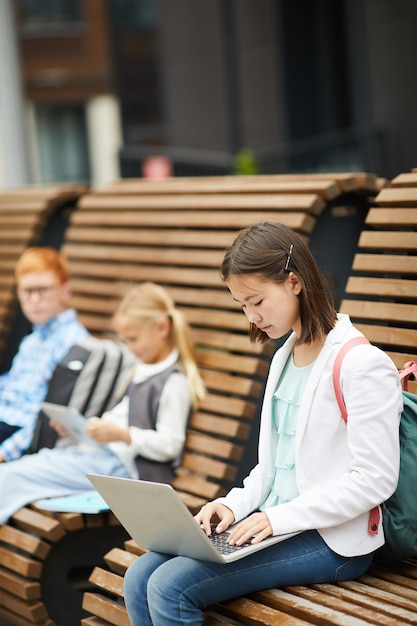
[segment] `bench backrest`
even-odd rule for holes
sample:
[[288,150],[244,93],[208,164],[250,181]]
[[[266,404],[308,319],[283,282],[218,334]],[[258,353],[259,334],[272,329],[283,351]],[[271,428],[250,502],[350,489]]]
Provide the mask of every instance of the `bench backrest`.
[[[362,232],[358,243],[359,251],[355,256],[352,268],[353,272],[346,285],[346,298],[342,301],[340,310],[349,314],[355,323],[369,339],[388,353],[399,369],[406,361],[417,359],[417,173],[404,173],[393,179],[390,185],[381,190],[375,199],[375,205],[369,210],[366,220],[367,227]],[[409,388],[417,392],[417,384],[412,382]]]
[[197,510],[205,500],[214,498],[235,482],[239,466],[250,436],[257,424],[256,419],[272,346],[251,345],[248,339],[246,320],[221,283],[219,269],[225,248],[231,243],[239,229],[257,221],[281,221],[308,238],[328,200],[342,194],[345,186],[368,193],[377,178],[360,174],[336,177],[313,176],[289,177],[272,176],[239,178],[231,177],[155,181],[141,180],[123,180],[81,198],[77,210],[73,213],[63,249],[69,260],[73,280],[74,302],[82,322],[97,336],[108,336],[111,331],[111,317],[122,294],[132,283],[149,280],[162,284],[169,290],[191,325],[200,365],[208,390],[208,397],[191,417],[182,465],[175,478],[174,485],[190,508]]

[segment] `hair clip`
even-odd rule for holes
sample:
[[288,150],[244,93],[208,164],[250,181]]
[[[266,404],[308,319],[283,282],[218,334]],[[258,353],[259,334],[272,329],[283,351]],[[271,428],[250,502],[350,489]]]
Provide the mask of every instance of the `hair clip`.
[[289,266],[290,261],[293,249],[293,244],[291,244],[290,247],[288,255],[286,261],[284,269],[284,271],[287,271]]

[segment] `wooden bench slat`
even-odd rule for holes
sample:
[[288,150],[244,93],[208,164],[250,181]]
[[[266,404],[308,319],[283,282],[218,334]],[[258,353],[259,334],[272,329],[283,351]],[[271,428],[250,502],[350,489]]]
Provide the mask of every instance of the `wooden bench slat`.
[[243,450],[241,446],[229,441],[216,437],[212,437],[198,432],[194,432],[190,429],[187,436],[185,447],[187,451],[191,451],[198,454],[201,453],[222,459],[226,459],[237,463],[241,458]]
[[397,369],[401,369],[405,362],[416,360],[416,354],[409,352],[399,352],[388,350],[387,349],[387,353],[393,361],[397,367]]
[[11,546],[13,546],[20,551],[24,552],[42,560],[46,558],[50,550],[49,544],[41,540],[40,538],[21,531],[8,525],[0,525],[0,541]]
[[417,591],[417,581],[415,575],[411,577],[406,575],[406,570],[404,570],[400,567],[395,567],[389,568],[385,566],[379,566],[376,563],[372,568],[372,573],[380,578],[385,581],[392,583],[397,584],[403,587]]
[[[255,626],[275,626],[278,624],[286,626],[307,626],[312,623],[321,624],[325,622],[313,622],[304,620],[297,616],[293,616],[281,611],[255,601],[245,597],[241,597],[223,603],[221,607],[218,605],[214,605],[213,609],[230,618],[236,620],[240,623]],[[367,626],[363,620],[359,622],[349,623],[349,626]],[[344,626],[348,626],[347,621]]]
[[268,344],[250,343],[246,334],[242,335],[229,332],[217,331],[210,329],[196,328],[192,328],[192,335],[197,347],[200,345],[218,349],[224,352],[230,351],[232,353],[237,352],[243,354],[266,354],[273,349],[273,343]]
[[41,595],[41,586],[39,582],[35,580],[29,580],[10,571],[7,571],[1,567],[0,572],[0,588],[3,590],[24,600],[32,600],[39,599]]
[[[77,295],[72,299],[72,303],[79,305],[83,309],[96,312],[104,309],[107,315],[112,315],[116,309],[119,302],[126,289],[125,285],[121,284],[117,285],[109,280],[102,280],[98,281],[94,279],[84,278],[73,278],[72,283],[73,287],[76,291]],[[200,285],[195,286],[191,285],[186,288],[174,285],[167,285],[167,289],[174,299],[177,306],[188,305],[193,305],[197,302],[204,306],[234,310],[240,310],[239,306],[225,289],[206,288],[202,289]]]
[[213,368],[219,371],[230,371],[230,366],[234,372],[250,375],[256,375],[260,377],[264,377],[268,370],[269,362],[264,362],[249,355],[245,354],[243,358],[240,354],[231,354],[227,352],[214,351],[209,348],[199,347],[197,351],[197,359],[201,368]]
[[120,605],[119,603],[99,594],[86,592],[83,596],[83,600],[82,605],[83,609],[96,615],[100,618],[104,619],[111,624],[115,624],[119,626],[130,626],[130,621],[125,610],[124,606]]
[[121,576],[99,567],[95,567],[92,573],[89,578],[89,581],[96,586],[116,596],[123,598],[123,577]]
[[110,227],[105,226],[98,229],[94,224],[90,227],[83,224],[78,225],[75,223],[76,213],[72,224],[68,227],[63,248],[66,254],[70,245],[78,243],[107,244],[115,242],[115,232],[113,228],[117,228],[117,242],[129,245],[153,245],[161,248],[173,246],[175,247],[192,248],[196,247],[196,242],[204,242],[205,249],[225,249],[233,241],[233,234],[228,230],[218,229],[176,228],[172,229],[166,228],[156,219],[158,228],[146,227],[140,227],[135,230],[121,226],[115,217],[115,224]]
[[219,415],[232,416],[239,416],[244,419],[251,420],[254,416],[256,409],[256,404],[249,404],[247,400],[246,401],[238,398],[222,396],[220,397],[210,392],[200,404],[201,410],[211,411]]
[[[15,626],[33,626],[33,621],[28,620],[18,615],[7,610],[0,606],[0,617],[6,620],[7,624],[11,623]],[[36,626],[56,626],[51,620],[47,618],[46,620],[43,620],[37,623]]]
[[357,253],[354,258],[352,268],[354,271],[358,271],[376,273],[398,274],[407,275],[417,275],[417,256],[398,255],[386,254],[369,254]]
[[18,527],[31,532],[34,532],[40,536],[47,539],[52,542],[57,541],[67,534],[61,523],[55,519],[30,509],[23,507],[14,514],[11,519]]
[[256,398],[258,399],[263,390],[263,384],[246,379],[248,378],[229,375],[223,372],[218,373],[200,368],[203,379],[207,387],[212,390],[221,391],[228,393],[234,393]]
[[408,206],[415,207],[417,206],[417,189],[413,187],[386,187],[379,192],[375,199],[376,204],[380,206],[393,206],[404,207]]
[[238,176],[233,175],[215,176],[179,177],[157,181],[142,178],[130,179],[117,179],[102,191],[112,195],[125,192],[130,194],[134,189],[138,193],[143,192],[149,186],[163,188],[167,187],[173,190],[178,186],[189,185],[195,186],[201,192],[208,192],[211,187],[217,190],[230,183],[239,187],[239,191],[244,193],[247,188],[252,188],[254,184],[287,181],[295,183],[305,181],[335,181],[343,191],[358,191],[362,190],[376,192],[381,188],[381,184],[388,184],[375,174],[367,172],[312,172],[314,173],[278,174],[259,174],[255,176],[247,175]]
[[[210,325],[220,329],[227,328],[244,331],[247,330],[248,323],[242,315],[233,307],[234,311],[221,311],[219,302],[219,310],[211,308],[210,309],[190,307],[186,307],[179,305],[178,309],[184,313],[189,322],[199,325]],[[115,309],[113,301],[102,300],[91,298],[84,298],[74,297],[72,301],[77,310],[81,312],[84,310],[99,314],[101,320],[101,315],[105,314],[107,317],[113,314]],[[206,323],[209,318],[210,324]],[[204,317],[209,313],[209,317]]]
[[414,620],[417,612],[416,596],[411,591],[408,598],[404,596],[404,587],[387,582],[375,577],[366,574],[357,580],[340,582],[338,586],[345,589],[353,590],[358,593],[368,596],[370,603],[374,597],[387,601],[394,607],[403,608],[414,612]]
[[20,228],[6,228],[2,228],[0,234],[0,241],[5,243],[9,243],[13,241],[21,243],[27,243],[28,239],[30,239],[33,234],[33,228],[29,226],[25,225]]
[[417,320],[417,304],[405,304],[386,302],[371,301],[347,299],[341,302],[340,311],[344,313],[348,313],[351,317],[378,321],[395,322],[407,322],[410,320]]
[[0,207],[4,204],[8,205],[12,202],[22,203],[31,202],[35,200],[40,201],[53,199],[58,197],[66,200],[75,199],[88,190],[85,184],[72,184],[53,184],[29,185],[25,187],[5,191],[1,193],[0,200]]
[[392,208],[388,209],[379,207],[370,209],[365,219],[365,223],[371,226],[381,228],[393,228],[416,227],[417,223],[417,208]]
[[36,622],[37,626],[55,626],[48,618],[44,606],[40,603],[36,601],[29,606],[22,601],[15,600],[5,594],[0,593],[0,616],[2,616],[17,626],[33,626],[34,622]]
[[40,213],[33,211],[29,212],[17,211],[13,208],[11,208],[10,212],[0,212],[0,227],[3,235],[3,231],[13,232],[13,229],[19,233],[25,231],[29,232],[31,238],[38,231],[42,231],[48,222],[49,215],[49,211],[46,210]]
[[[104,555],[104,559],[107,565],[116,573],[123,575],[129,566],[138,556],[132,552],[133,546],[134,544],[136,547],[135,541],[131,540],[125,543],[129,545],[127,545],[125,550],[118,548],[114,548],[109,551]],[[139,551],[142,553],[144,551]],[[130,547],[130,550],[127,549]]]
[[247,332],[248,328],[248,322],[241,312],[235,311],[225,311],[213,309],[205,309],[204,307],[194,308],[181,307],[180,309],[184,312],[189,322],[195,326],[203,326],[216,328],[220,330],[226,329],[244,332]]
[[371,593],[375,591],[381,591],[392,596],[396,604],[410,608],[411,608],[410,603],[414,604],[416,597],[415,589],[411,589],[402,585],[398,585],[394,583],[372,575],[372,574],[366,574],[357,580],[368,587]]
[[124,542],[124,546],[125,550],[131,554],[138,556],[139,556],[145,552],[145,551],[140,548],[139,547],[133,539],[129,539]]
[[[208,500],[224,495],[225,491],[218,483],[203,479],[203,477],[199,478],[196,474],[197,469],[203,472],[206,470],[209,477],[217,474],[220,478],[223,471],[213,472],[211,468],[216,464],[212,459],[205,459],[201,455],[200,457],[188,455],[183,464],[183,472],[176,475],[172,481],[172,485],[178,493],[182,500],[190,510],[194,511],[196,505],[199,508]],[[225,475],[223,479],[233,480],[233,475],[231,470],[229,475]],[[196,463],[187,463],[189,459],[195,459]],[[184,473],[189,465],[190,475]],[[222,463],[216,463],[220,468]],[[190,505],[187,498],[191,498]],[[200,467],[197,463],[201,463]]]
[[109,622],[108,621],[92,616],[94,617],[83,618],[81,621],[81,626],[109,626]]
[[17,553],[13,550],[10,550],[4,547],[0,546],[0,566],[5,568],[15,573],[26,577],[30,579],[40,579],[42,572],[42,563],[33,559]]
[[137,245],[127,246],[94,246],[94,244],[67,244],[66,252],[73,258],[79,258],[91,263],[95,262],[106,261],[110,258],[116,263],[132,262],[150,264],[170,264],[197,267],[201,266],[206,267],[215,267],[217,270],[220,265],[222,257],[222,251],[216,250],[189,249],[138,247]]
[[369,324],[355,323],[355,325],[373,344],[385,346],[401,346],[406,349],[411,345],[417,345],[417,331],[404,328],[386,327],[375,324]]
[[111,278],[117,281],[122,275],[125,281],[139,282],[144,280],[155,281],[157,278],[160,283],[165,284],[169,283],[187,285],[193,285],[201,287],[206,286],[214,287],[219,285],[219,273],[214,269],[201,268],[197,269],[187,267],[185,268],[178,267],[174,268],[148,265],[144,267],[125,262],[116,264],[105,262],[88,265],[82,262],[71,261],[70,266],[71,272],[75,277],[79,276],[99,278]]
[[293,194],[308,193],[314,193],[327,200],[332,200],[342,193],[342,184],[345,189],[356,189],[356,180],[354,176],[347,177],[340,181],[334,180],[331,175],[327,177],[295,176],[275,175],[267,176],[258,175],[249,177],[242,176],[236,177],[225,176],[215,178],[211,177],[203,178],[177,177],[160,181],[148,179],[127,180],[118,182],[117,187],[109,187],[103,192],[107,195],[122,194],[165,195],[174,193],[179,194],[206,194],[210,195],[229,194],[272,193],[276,194],[289,193]]
[[[241,213],[238,218],[235,214],[229,214],[226,210],[217,213],[209,212],[195,211],[188,215],[186,211],[170,213],[162,211],[157,214],[159,219],[152,215],[152,211],[142,213],[134,211],[127,213],[100,215],[101,224],[113,228],[118,226],[145,227],[161,224],[175,228],[179,228],[186,223],[188,228],[200,228],[206,226],[213,229],[217,227],[223,228],[230,227],[242,228],[258,221],[278,221],[277,213],[272,211]],[[308,234],[312,232],[316,222],[315,218],[301,210],[292,212],[282,211],[279,215],[279,221],[296,231]],[[97,215],[91,214],[83,214],[82,217],[78,216],[77,223],[85,225],[94,226],[97,220]]]
[[405,299],[411,299],[415,300],[417,295],[417,286],[415,280],[408,280],[404,278],[375,278],[352,276],[348,278],[345,293],[369,296],[396,298]]
[[403,186],[408,187],[417,186],[417,175],[415,171],[410,172],[402,173],[396,176],[389,182],[392,187],[399,187]]
[[[315,215],[319,215],[325,206],[325,202],[315,193],[249,194],[228,194],[171,195],[167,197],[163,195],[153,196],[140,194],[133,196],[122,195],[112,196],[103,194],[99,197],[93,194],[84,196],[79,203],[82,209],[106,211],[113,209],[122,210],[128,210],[133,208],[137,210],[144,209],[148,211],[173,211],[177,214],[184,213],[188,210],[196,210],[200,213],[207,210],[225,212],[229,209],[237,209],[244,212],[249,212],[254,209],[261,211],[273,210],[278,211],[302,211]],[[189,224],[190,214],[184,222]]]
[[[228,482],[233,481],[237,471],[237,467],[234,467],[229,463],[209,457],[204,454],[198,454],[194,452],[189,452],[185,451],[183,454],[182,464],[182,468],[189,471],[195,475],[201,474],[205,476],[219,480],[224,480]],[[205,488],[198,494],[209,499],[214,498],[211,494],[216,493],[219,485],[215,482],[200,481],[196,476],[195,480],[187,475],[187,483],[189,492],[197,494],[196,488],[192,486],[198,485],[199,490],[201,485],[205,484]],[[183,491],[187,490],[183,477],[181,477]],[[177,484],[174,478],[173,485]]]
[[359,246],[362,248],[381,250],[402,250],[417,251],[417,232],[377,231],[379,232],[369,231],[362,231],[359,240]]
[[248,438],[250,429],[248,424],[245,424],[236,419],[230,419],[223,416],[219,417],[214,416],[211,414],[200,411],[194,411],[189,422],[190,428],[203,430],[208,433],[245,440]]

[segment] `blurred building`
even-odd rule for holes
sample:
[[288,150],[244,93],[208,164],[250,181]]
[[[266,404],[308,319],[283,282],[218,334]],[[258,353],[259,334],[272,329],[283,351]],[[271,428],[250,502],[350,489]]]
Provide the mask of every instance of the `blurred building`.
[[[417,82],[415,78],[417,2],[409,0],[187,0],[1,0],[0,15],[8,3],[14,10],[15,21],[14,40],[19,57],[24,108],[24,134],[30,182],[86,181],[98,186],[120,176],[140,176],[143,159],[153,155],[165,155],[172,161],[175,175],[225,174],[234,170],[236,155],[245,148],[251,150],[262,172],[368,170],[389,178],[416,165],[417,127]],[[7,87],[0,77],[0,185],[8,186],[4,163],[8,160],[12,113],[6,113]],[[0,61],[0,74],[12,66]]]

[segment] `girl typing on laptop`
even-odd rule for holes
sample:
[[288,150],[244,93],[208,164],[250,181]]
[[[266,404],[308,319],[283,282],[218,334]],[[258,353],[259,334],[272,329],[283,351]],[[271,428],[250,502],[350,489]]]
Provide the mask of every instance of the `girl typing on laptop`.
[[21,507],[37,499],[68,495],[92,489],[86,474],[91,473],[162,482],[171,482],[176,462],[183,449],[187,422],[191,406],[197,404],[204,394],[204,386],[198,371],[188,325],[165,289],[153,283],[142,283],[132,288],[120,303],[114,318],[115,329],[138,359],[131,380],[121,401],[100,418],[91,418],[86,421],[86,433],[102,447],[85,443],[41,449],[38,453],[24,456],[18,460],[0,464],[0,523],[5,523],[10,516]]
[[252,342],[284,338],[272,361],[263,402],[258,450],[258,463],[241,486],[234,488],[224,497],[205,505],[195,517],[208,533],[224,531],[234,523],[229,542],[240,545],[247,541],[258,542],[270,536],[295,532],[297,535],[226,565],[147,551],[127,569],[124,584],[125,601],[132,626],[202,625],[202,610],[209,605],[266,588],[340,581],[361,576],[367,569],[374,553],[384,542],[379,505],[395,491],[399,468],[399,444],[398,427],[402,404],[399,376],[393,363],[384,352],[369,344],[358,345],[346,355],[342,365],[340,381],[348,414],[347,425],[342,419],[334,391],[332,373],[336,355],[348,341],[361,335],[347,316],[336,313],[329,288],[304,241],[290,229],[278,223],[260,223],[241,231],[225,255],[222,266],[222,276],[234,299],[240,303],[249,323]]

